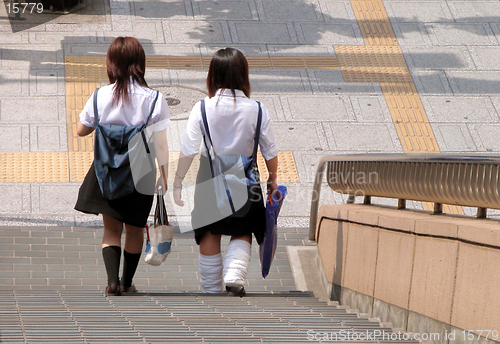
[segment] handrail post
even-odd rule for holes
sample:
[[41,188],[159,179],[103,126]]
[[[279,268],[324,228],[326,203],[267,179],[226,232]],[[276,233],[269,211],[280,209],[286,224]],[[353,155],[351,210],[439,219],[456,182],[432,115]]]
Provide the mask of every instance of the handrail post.
[[487,208],[479,207],[478,206],[477,213],[477,218],[486,218],[487,214]]
[[322,181],[325,168],[325,165],[328,161],[328,159],[322,159],[319,163],[316,171],[313,189],[311,204],[310,217],[309,240],[314,242],[316,239],[316,229],[318,213],[319,203],[321,188]]
[[398,209],[403,210],[401,209],[406,209],[406,200],[404,199],[398,199]]
[[435,202],[434,205],[434,214],[442,214],[443,212],[443,204],[441,203]]

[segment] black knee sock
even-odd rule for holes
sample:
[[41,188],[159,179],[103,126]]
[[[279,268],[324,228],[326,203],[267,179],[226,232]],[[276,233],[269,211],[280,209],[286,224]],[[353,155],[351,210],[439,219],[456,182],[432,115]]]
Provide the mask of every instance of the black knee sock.
[[108,285],[119,285],[119,270],[121,255],[121,247],[117,246],[107,246],[102,249],[102,253],[105,266],[108,278]]
[[130,253],[124,250],[124,262],[122,279],[121,283],[127,288],[131,286],[133,277],[134,277],[137,268],[141,255],[141,253]]

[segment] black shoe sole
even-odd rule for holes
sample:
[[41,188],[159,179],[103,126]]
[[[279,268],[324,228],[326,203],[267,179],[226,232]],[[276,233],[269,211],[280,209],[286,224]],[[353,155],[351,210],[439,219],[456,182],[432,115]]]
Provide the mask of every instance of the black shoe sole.
[[226,286],[226,290],[228,293],[232,293],[235,297],[236,296],[242,297],[246,295],[246,292],[244,287],[242,286]]

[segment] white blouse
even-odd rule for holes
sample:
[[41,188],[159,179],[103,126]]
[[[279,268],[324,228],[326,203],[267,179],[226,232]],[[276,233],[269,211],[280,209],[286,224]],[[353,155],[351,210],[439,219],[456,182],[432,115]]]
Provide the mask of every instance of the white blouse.
[[[254,138],[258,115],[258,105],[255,100],[248,99],[242,91],[236,89],[236,98],[234,98],[231,90],[226,89],[217,91],[214,97],[205,99],[206,114],[211,137],[213,141],[213,145],[216,153],[218,147],[237,152],[241,155],[246,156],[251,156],[253,151],[254,143]],[[186,156],[193,157],[199,152],[204,130],[202,132],[203,124],[200,103],[198,101],[191,111],[181,146],[181,152]],[[270,118],[267,109],[262,103],[262,119],[261,130],[259,139],[260,151],[265,159],[269,160],[277,156],[279,151],[270,124]]]
[[[136,83],[132,83],[129,90],[130,102],[125,103],[121,101],[116,104],[112,104],[114,84],[104,86],[99,89],[97,100],[98,116],[100,124],[108,124],[132,126],[139,126],[145,123],[149,115],[151,107],[155,98],[156,91],[140,85]],[[158,96],[152,117],[149,121],[148,127],[153,124],[152,131],[160,131],[165,129],[170,125],[169,109],[165,99],[161,93]],[[79,116],[81,123],[88,127],[95,128],[94,117],[94,109],[93,104],[94,96],[92,95],[88,100]]]

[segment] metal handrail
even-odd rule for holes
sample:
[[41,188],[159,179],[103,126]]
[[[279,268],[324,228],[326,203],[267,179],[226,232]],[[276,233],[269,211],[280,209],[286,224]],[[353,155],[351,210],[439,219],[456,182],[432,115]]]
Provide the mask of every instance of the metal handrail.
[[500,156],[485,155],[427,154],[351,154],[322,157],[318,165],[314,182],[311,206],[309,240],[315,241],[318,210],[323,176],[327,167],[327,183],[334,191],[349,195],[348,203],[354,203],[354,196],[364,196],[364,203],[369,204],[372,197],[398,198],[398,209],[404,209],[407,200],[434,202],[434,213],[442,213],[442,204],[463,206],[478,207],[478,218],[486,217],[486,208],[500,209]]

